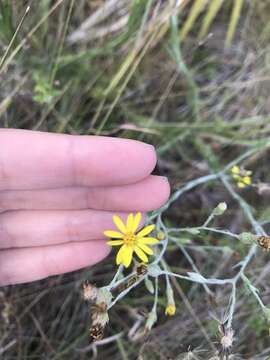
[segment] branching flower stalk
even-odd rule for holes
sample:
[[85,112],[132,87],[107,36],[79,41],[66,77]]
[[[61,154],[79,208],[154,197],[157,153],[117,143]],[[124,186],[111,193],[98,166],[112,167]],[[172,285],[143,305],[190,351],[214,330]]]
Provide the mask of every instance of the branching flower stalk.
[[[112,295],[106,306],[106,312],[110,309],[133,289],[145,281],[145,286],[151,292],[151,279],[154,279],[154,304],[147,318],[145,328],[150,330],[157,320],[158,286],[160,277],[165,277],[168,304],[165,313],[173,316],[176,310],[170,276],[202,285],[208,295],[213,295],[209,286],[231,286],[231,291],[225,323],[225,330],[233,334],[232,326],[235,310],[238,284],[241,279],[258,302],[266,317],[270,317],[269,310],[264,304],[260,297],[257,289],[248,278],[245,273],[247,267],[252,260],[260,243],[255,240],[266,234],[259,222],[254,218],[250,206],[235,190],[230,181],[229,173],[231,168],[258,151],[258,146],[248,151],[230,163],[220,172],[204,176],[190,181],[172,195],[167,204],[155,212],[149,217],[148,222],[155,222],[156,236],[160,241],[155,238],[149,238],[149,232],[154,230],[154,225],[147,225],[145,229],[139,230],[138,235],[135,231],[138,226],[140,218],[139,214],[134,215],[130,214],[126,226],[118,216],[114,217],[122,234],[113,230],[107,231],[108,236],[112,235],[113,239],[109,244],[125,246],[124,250],[118,252],[117,262],[119,266],[110,284],[98,290]],[[247,219],[253,228],[254,234],[247,233],[237,234],[225,229],[215,228],[209,224],[215,217],[223,214],[227,207],[225,203],[220,203],[211,213],[201,226],[186,228],[167,228],[163,221],[162,216],[167,209],[185,193],[200,185],[220,180],[233,199],[238,203]],[[207,278],[203,276],[195,262],[186,250],[186,244],[180,243],[174,235],[181,232],[186,232],[194,236],[203,232],[212,232],[230,237],[250,245],[248,253],[237,265],[238,269],[237,273],[231,278],[220,279],[216,278]],[[176,244],[192,266],[193,271],[182,274],[169,271],[165,260],[165,255],[169,242]],[[143,257],[144,264],[135,263],[135,270],[123,277],[124,267],[129,267],[133,259],[133,251],[128,250],[128,246],[132,246],[138,257]],[[147,257],[139,252],[137,247],[143,245],[142,247],[151,258],[150,264],[146,264]],[[152,249],[143,247],[147,240],[149,244],[154,245]],[[264,150],[270,143],[264,144],[260,145]]]

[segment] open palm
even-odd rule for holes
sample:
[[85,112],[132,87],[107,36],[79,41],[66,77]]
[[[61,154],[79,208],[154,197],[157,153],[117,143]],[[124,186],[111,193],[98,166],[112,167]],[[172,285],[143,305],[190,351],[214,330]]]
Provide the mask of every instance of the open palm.
[[167,200],[169,193],[169,186],[166,178],[150,175],[156,163],[155,149],[150,145],[132,140],[104,137],[63,135],[20,130],[0,129],[0,285],[14,284],[36,280],[53,275],[71,271],[96,263],[105,257],[111,251],[104,238],[103,231],[112,227],[112,216],[115,212],[124,218],[128,212],[140,211],[145,212],[158,208]]

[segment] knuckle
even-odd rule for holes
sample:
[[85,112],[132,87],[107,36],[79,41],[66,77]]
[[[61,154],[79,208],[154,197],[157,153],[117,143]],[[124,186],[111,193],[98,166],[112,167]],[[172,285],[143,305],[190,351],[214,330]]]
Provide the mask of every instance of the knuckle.
[[99,189],[95,188],[91,188],[93,189],[88,189],[86,197],[87,197],[87,205],[89,209],[93,208],[95,209],[102,210],[106,210],[107,202],[107,197],[105,193],[104,189],[100,188]]
[[4,163],[3,157],[0,156],[0,188],[5,188],[7,185],[9,181],[9,177],[7,173],[5,164]]
[[5,214],[0,215],[0,248],[5,248],[12,247],[16,244],[14,244],[14,239],[12,239],[12,237],[9,231],[8,232],[7,222],[7,218],[8,214],[7,213],[3,213]]
[[1,213],[6,210],[5,202],[3,192],[0,191],[0,213]]
[[76,154],[76,137],[74,136],[68,136],[67,156],[67,159],[69,171],[69,175],[71,179],[71,183],[75,186],[79,183],[78,169],[78,165]]
[[14,272],[10,271],[10,266],[8,266],[9,257],[14,255],[10,254],[8,254],[7,255],[5,250],[0,252],[0,286],[4,286],[13,284],[15,276]]
[[67,239],[68,242],[79,241],[81,237],[80,226],[80,224],[76,216],[67,216],[67,218],[65,224],[65,235]]

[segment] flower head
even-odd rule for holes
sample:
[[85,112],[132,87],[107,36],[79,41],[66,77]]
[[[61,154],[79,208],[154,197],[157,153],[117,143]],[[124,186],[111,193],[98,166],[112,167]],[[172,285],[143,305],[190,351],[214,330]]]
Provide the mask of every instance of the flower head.
[[154,230],[155,226],[153,225],[149,225],[140,230],[138,233],[136,233],[140,223],[141,219],[141,213],[138,212],[135,216],[129,213],[126,224],[124,224],[120,217],[116,215],[113,216],[113,220],[116,226],[120,231],[108,230],[104,232],[104,235],[112,239],[106,243],[112,246],[121,246],[117,254],[116,261],[117,265],[122,264],[126,267],[130,266],[132,259],[134,251],[139,259],[146,263],[149,261],[147,255],[153,255],[153,251],[148,245],[157,244],[159,241],[155,238],[147,236]]
[[267,251],[270,251],[270,237],[265,235],[262,235],[257,238],[257,243],[263,248]]
[[223,352],[227,353],[231,350],[234,340],[234,330],[230,327],[226,327],[225,324],[221,324],[219,325],[220,339],[220,343],[222,347]]
[[83,284],[83,298],[86,300],[94,300],[96,299],[98,294],[98,290],[95,286],[91,284],[87,281]]
[[236,165],[234,165],[231,169],[231,173],[233,178],[236,182],[238,187],[240,188],[244,188],[247,186],[252,184],[252,179],[251,174],[252,176],[252,171],[243,169]]
[[176,309],[176,308],[175,304],[168,304],[165,310],[165,314],[168,316],[172,316],[175,315]]

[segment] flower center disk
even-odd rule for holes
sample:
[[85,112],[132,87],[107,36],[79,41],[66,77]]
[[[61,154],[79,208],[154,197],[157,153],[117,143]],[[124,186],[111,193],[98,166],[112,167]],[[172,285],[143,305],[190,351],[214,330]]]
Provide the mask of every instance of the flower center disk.
[[136,235],[135,235],[132,233],[126,233],[123,239],[123,240],[125,244],[125,245],[130,246],[135,246],[136,242]]

